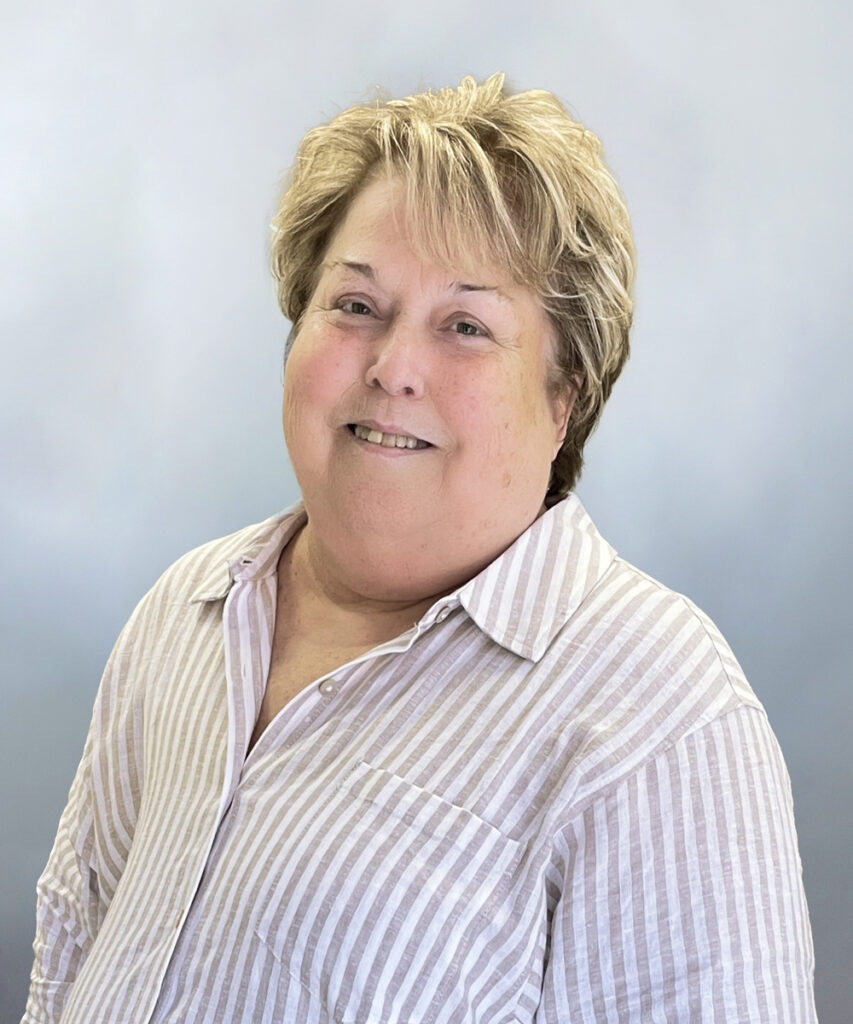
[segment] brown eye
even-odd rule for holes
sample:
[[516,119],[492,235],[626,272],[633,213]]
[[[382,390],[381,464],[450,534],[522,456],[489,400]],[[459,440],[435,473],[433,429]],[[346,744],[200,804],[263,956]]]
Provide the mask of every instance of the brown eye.
[[457,321],[452,325],[455,332],[463,335],[470,336],[476,335],[482,333],[476,325],[470,322],[462,320],[463,321]]
[[359,316],[370,315],[372,311],[365,303],[358,300],[347,300],[341,303],[340,308],[345,312],[351,313]]

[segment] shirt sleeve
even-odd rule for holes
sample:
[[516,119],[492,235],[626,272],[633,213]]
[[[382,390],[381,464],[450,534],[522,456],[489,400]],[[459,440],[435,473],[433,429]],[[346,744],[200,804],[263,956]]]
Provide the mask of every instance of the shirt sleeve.
[[91,744],[88,742],[69,795],[69,800],[61,818],[49,861],[37,884],[38,897],[36,935],[33,946],[35,955],[24,1024],[37,1024],[59,1021],[68,992],[98,931],[99,918],[98,876],[81,852],[91,846],[92,808],[90,783]]
[[778,746],[761,708],[739,707],[686,736],[594,801],[562,832],[555,883],[560,890],[551,925],[550,943],[537,1024],[621,1022],[748,1022],[752,1024],[816,1024],[813,990],[813,951],[794,825],[790,784]]
[[36,935],[28,1001],[22,1024],[51,1024],[60,1020],[65,1002],[95,940],[127,860],[138,810],[141,768],[141,710],[126,684],[128,656],[133,647],[133,617],[116,645],[101,681],[81,762],[76,773],[47,864],[37,884]]

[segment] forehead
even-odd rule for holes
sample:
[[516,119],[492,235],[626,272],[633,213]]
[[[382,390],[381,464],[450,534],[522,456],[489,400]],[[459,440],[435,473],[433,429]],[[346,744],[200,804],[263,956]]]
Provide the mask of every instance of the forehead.
[[403,243],[426,264],[442,269],[453,279],[471,283],[472,288],[478,285],[508,289],[526,286],[471,229],[471,218],[447,205],[437,212],[434,202],[398,175],[373,175],[353,198],[332,234],[324,253],[322,268],[371,265],[370,252],[384,244],[397,245]]

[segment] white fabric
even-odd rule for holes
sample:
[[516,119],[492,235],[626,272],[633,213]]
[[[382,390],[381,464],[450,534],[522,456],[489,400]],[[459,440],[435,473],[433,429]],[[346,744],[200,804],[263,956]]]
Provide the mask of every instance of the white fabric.
[[287,1022],[499,1024],[503,1022],[813,1022],[812,949],[787,774],[766,716],[719,632],[697,608],[618,558],[598,534],[576,497],[571,496],[541,517],[510,549],[461,589],[435,603],[413,629],[310,685],[284,707],[246,757],[269,666],[279,553],[304,519],[301,508],[191,552],[172,567],[142,601],[116,644],[99,691],[87,744],[40,888],[36,956],[25,1023],[85,1024]]

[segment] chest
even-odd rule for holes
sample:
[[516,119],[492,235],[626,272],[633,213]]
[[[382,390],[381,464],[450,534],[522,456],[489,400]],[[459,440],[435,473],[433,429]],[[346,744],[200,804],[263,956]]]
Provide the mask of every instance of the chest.
[[286,640],[282,637],[274,643],[266,686],[251,741],[252,747],[281,709],[309,685],[369,650],[370,646],[363,643],[352,642],[347,644],[333,641],[331,637],[310,640],[291,637]]
[[[234,935],[240,936],[239,962],[265,981],[244,1011],[245,1019],[294,1019],[293,1006],[299,1002],[299,1020],[502,1020],[527,988],[535,1005],[541,981],[535,954],[545,947],[546,912],[542,874],[551,849],[530,835],[543,783],[530,792],[531,765],[541,772],[542,751],[517,743],[518,727],[502,719],[528,718],[516,676],[475,627],[466,623],[456,636],[432,630],[396,658],[368,657],[340,674],[340,698],[319,694],[293,717],[312,723],[278,748],[267,735],[262,756],[246,761],[235,796],[218,827],[203,879],[170,966],[173,978],[165,988],[178,999],[218,990],[217,969],[233,953]],[[274,643],[255,739],[286,701],[365,651],[364,644],[335,642],[315,629],[304,631],[318,642]],[[192,1009],[176,1004],[162,1020],[186,1020]],[[472,963],[482,981],[474,990],[470,984]],[[400,1005],[391,1007],[387,993],[399,994]],[[535,723],[534,735],[545,733],[544,722]]]

